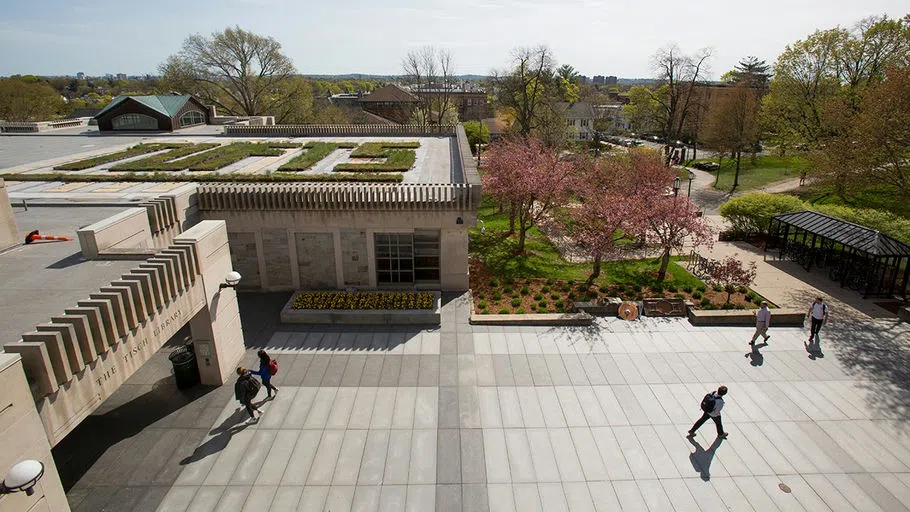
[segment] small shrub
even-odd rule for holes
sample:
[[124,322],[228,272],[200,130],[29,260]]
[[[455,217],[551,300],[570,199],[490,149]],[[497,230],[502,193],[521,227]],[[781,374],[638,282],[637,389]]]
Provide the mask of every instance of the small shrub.
[[562,309],[564,305],[563,301],[559,300],[554,303],[554,305],[558,310],[562,310]]
[[671,293],[676,293],[678,289],[675,285],[667,285],[665,288],[665,290]]
[[517,299],[521,297],[520,296],[518,292],[514,292],[511,296],[513,299]]
[[[589,291],[585,297],[589,300],[594,300],[598,298],[598,297],[597,293],[593,291]],[[569,299],[570,298],[575,298],[571,296],[572,295],[571,293]]]
[[537,312],[537,305],[535,304],[531,304],[530,307],[530,311],[533,312]]
[[536,293],[533,298],[534,298],[535,301],[539,301],[543,299],[543,295],[540,293]]
[[489,304],[485,301],[480,301],[478,304],[478,308],[482,309],[480,310],[487,309],[488,305]]
[[517,298],[513,298],[511,302],[512,306],[515,307],[519,307],[521,303],[521,300]]
[[523,286],[520,290],[521,295],[528,295],[530,292],[529,287],[527,286]]
[[692,294],[691,293],[693,292],[693,288],[691,286],[687,285],[682,288],[682,290],[683,292]]
[[708,298],[706,297],[701,299],[700,304],[703,307],[705,307],[711,304],[711,300]]
[[550,278],[549,277],[546,281],[546,284],[552,286],[554,283],[555,282],[554,279]]
[[755,296],[752,300],[753,303],[758,304],[759,304],[764,300],[761,296],[755,295]]
[[713,303],[709,303],[703,308],[706,310],[715,310],[719,309],[718,306],[714,305]]
[[550,298],[555,301],[560,299],[561,297],[559,294],[555,293],[554,293],[550,295]]
[[609,291],[609,287],[605,285],[601,285],[598,290],[602,293],[608,293]]
[[503,279],[503,283],[507,285],[511,286],[515,284],[515,279],[512,277],[507,277]]
[[496,301],[497,301],[501,300],[502,296],[500,292],[499,291],[495,291],[492,296],[492,299]]
[[745,310],[746,308],[746,306],[742,304],[736,304],[735,307],[735,309],[740,310]]
[[541,288],[541,292],[545,294],[549,293],[551,290],[550,286],[544,286]]
[[503,288],[503,292],[506,294],[511,294],[513,291],[514,290],[512,286],[511,286],[508,285]]
[[480,311],[481,314],[490,314],[489,310],[485,308]]
[[[578,296],[574,293],[576,292],[569,292],[567,296],[568,299],[573,300]],[[588,296],[590,297],[590,293]]]
[[636,293],[638,293],[642,292],[643,287],[639,284],[634,284],[632,290]]
[[539,308],[546,309],[548,305],[548,304],[545,300],[541,300],[538,304]]
[[574,280],[570,280],[566,283],[571,286],[575,284],[577,282]]
[[474,297],[479,300],[484,298],[485,297],[483,293],[481,292],[476,292],[475,294],[474,292]]
[[705,284],[698,284],[696,288],[698,291],[703,293],[707,291],[707,288]]
[[489,282],[489,286],[494,287],[498,287],[500,284],[499,280],[495,278],[491,278]]
[[733,310],[734,308],[734,304],[728,303],[726,303],[722,305],[722,309],[725,310]]
[[664,285],[660,283],[656,283],[650,286],[650,288],[656,293],[661,293],[664,289]]
[[691,293],[693,299],[701,299],[703,295],[702,292],[698,291],[695,291]]
[[685,297],[684,295],[680,293],[677,293],[673,296],[676,298],[680,299],[684,299]]
[[747,294],[747,288],[744,286],[740,286],[736,287],[736,292],[745,294],[746,292]]
[[714,284],[713,286],[713,290],[716,292],[720,292],[724,291],[724,287],[720,284]]
[[499,310],[499,314],[509,314],[510,312],[510,310],[508,308],[504,307]]
[[572,288],[572,286],[568,284],[567,284],[562,287],[563,292],[570,292]]
[[522,308],[518,308],[516,311],[517,314],[524,314],[527,312]]

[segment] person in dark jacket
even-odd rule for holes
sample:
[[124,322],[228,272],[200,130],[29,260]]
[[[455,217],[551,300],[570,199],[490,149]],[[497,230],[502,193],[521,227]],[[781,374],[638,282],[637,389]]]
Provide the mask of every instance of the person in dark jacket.
[[238,378],[235,384],[235,398],[243,404],[250,416],[249,423],[255,423],[258,419],[254,412],[258,413],[260,418],[263,413],[262,410],[252,403],[252,401],[258,393],[260,385],[254,378],[250,371],[242,367],[238,367],[236,370]]
[[270,381],[273,375],[269,371],[271,359],[264,350],[259,350],[257,354],[260,361],[259,371],[250,370],[251,374],[257,375],[261,378],[262,384],[267,388],[267,399],[271,399],[273,390],[277,396],[278,388],[272,385]]
[[721,411],[725,404],[723,397],[727,394],[728,390],[726,386],[720,386],[717,391],[710,393],[714,400],[714,406],[712,410],[708,411],[704,411],[702,416],[687,433],[687,437],[694,437],[697,430],[710,418],[715,422],[717,431],[717,438],[725,438],[729,435],[723,430],[721,414]]

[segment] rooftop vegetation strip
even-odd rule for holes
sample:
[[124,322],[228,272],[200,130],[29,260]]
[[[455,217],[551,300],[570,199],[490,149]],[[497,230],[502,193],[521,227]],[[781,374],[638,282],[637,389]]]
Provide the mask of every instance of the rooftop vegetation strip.
[[125,159],[167,149],[174,149],[189,145],[188,143],[155,143],[151,144],[139,144],[122,151],[98,156],[54,166],[54,170],[71,171],[83,170],[107,163]]
[[410,150],[393,150],[388,153],[385,163],[342,163],[335,166],[332,172],[401,172],[408,171],[414,164],[416,157],[414,151]]
[[339,148],[338,143],[326,142],[311,142],[306,145],[303,153],[297,156],[278,168],[279,171],[305,171]]
[[8,180],[23,181],[90,182],[220,182],[255,183],[308,182],[355,183],[402,183],[403,174],[381,173],[346,173],[304,174],[275,172],[268,174],[223,174],[211,173],[191,175],[160,172],[145,174],[130,173],[74,174],[61,172],[59,173],[19,174],[10,173],[0,174],[0,178]]
[[362,144],[350,154],[351,158],[379,158],[388,156],[391,151],[397,149],[415,149],[420,147],[419,141],[404,141],[402,142],[367,142]]
[[[196,144],[202,148],[191,152],[187,149],[185,154],[175,154],[179,149],[166,154],[120,165],[110,168],[114,170],[144,171],[148,172],[189,170],[201,172],[217,170],[252,156],[280,156],[284,154],[282,149],[300,147],[300,145],[285,142],[267,143],[237,142],[218,147],[218,144]],[[175,159],[194,153],[198,154],[180,160]],[[213,148],[211,151],[202,151]]]
[[[338,148],[345,149],[352,149],[358,147],[359,144],[356,142],[333,142],[329,141],[328,143],[335,144]],[[320,141],[309,141],[302,146],[305,148],[312,148],[319,144],[325,143]]]
[[121,163],[110,167],[111,171],[179,170],[183,168],[188,160],[181,160],[178,164],[174,160],[190,155],[202,152],[220,146],[216,143],[203,143],[201,144],[188,144],[163,153],[134,161]]

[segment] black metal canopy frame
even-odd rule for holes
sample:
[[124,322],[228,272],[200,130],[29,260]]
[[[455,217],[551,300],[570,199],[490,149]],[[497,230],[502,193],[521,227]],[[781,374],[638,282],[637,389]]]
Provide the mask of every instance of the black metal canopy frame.
[[910,246],[872,229],[813,211],[802,211],[774,216],[769,223],[769,238],[764,251],[779,249],[779,258],[797,261],[808,271],[814,266],[829,269],[829,277],[840,282],[841,287],[847,287],[863,293],[864,298],[873,295],[890,297],[896,295],[906,298],[908,284],[910,280]]

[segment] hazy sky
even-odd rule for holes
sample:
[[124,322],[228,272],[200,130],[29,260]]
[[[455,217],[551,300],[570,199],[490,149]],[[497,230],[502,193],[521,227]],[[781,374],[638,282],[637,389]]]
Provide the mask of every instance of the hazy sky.
[[866,16],[885,13],[898,18],[910,11],[906,0],[766,0],[758,3],[739,0],[650,0],[628,1],[568,0],[342,0],[313,2],[304,0],[208,0],[180,1],[44,0],[26,1],[4,0],[0,22],[0,74],[72,75],[81,70],[89,75],[154,73],[165,57],[178,51],[187,34],[209,33],[235,25],[279,40],[301,74],[336,74],[349,73],[400,74],[402,57],[410,50],[428,44],[450,49],[459,74],[483,74],[507,66],[512,48],[547,43],[560,64],[568,63],[587,76],[650,77],[649,59],[659,47],[675,42],[687,53],[706,46],[715,48],[711,66],[715,78],[731,68],[742,56],[755,55],[772,63],[784,46],[818,29],[852,25]]

